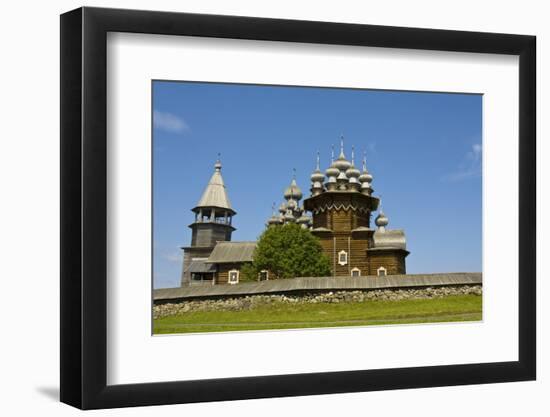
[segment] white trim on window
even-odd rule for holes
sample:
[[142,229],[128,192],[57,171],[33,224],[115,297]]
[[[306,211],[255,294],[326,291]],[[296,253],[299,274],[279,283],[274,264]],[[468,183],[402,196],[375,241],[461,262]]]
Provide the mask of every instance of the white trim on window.
[[361,275],[361,270],[359,268],[355,267],[356,268],[351,269],[351,276],[354,277],[360,277]]
[[386,276],[387,274],[387,269],[384,267],[379,267],[377,270],[377,275],[380,276]]
[[[267,270],[261,270],[258,275],[259,282],[260,281],[265,280],[269,280],[269,271]],[[262,275],[265,274],[265,279],[262,279]]]
[[338,263],[341,265],[346,265],[348,262],[348,255],[346,251],[343,250],[338,253]]
[[232,284],[237,284],[239,281],[240,270],[233,269],[228,272],[228,283],[234,285]]

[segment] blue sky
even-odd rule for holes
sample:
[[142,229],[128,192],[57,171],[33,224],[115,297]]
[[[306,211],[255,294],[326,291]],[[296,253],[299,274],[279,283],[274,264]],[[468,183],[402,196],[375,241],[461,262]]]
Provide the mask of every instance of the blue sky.
[[481,231],[482,184],[481,177],[482,135],[482,95],[475,95],[384,91],[155,81],[153,85],[153,236],[153,262],[155,288],[178,286],[182,267],[181,247],[190,244],[191,232],[187,226],[195,219],[190,209],[195,206],[212,173],[217,154],[221,152],[222,174],[235,211],[233,240],[255,240],[263,230],[273,202],[280,204],[284,188],[290,183],[295,167],[298,183],[305,195],[309,195],[309,177],[315,166],[316,150],[320,151],[322,170],[329,166],[331,144],[338,146],[340,135],[344,135],[346,156],[350,158],[351,146],[355,144],[357,165],[364,149],[367,156],[367,166],[374,178],[372,185],[377,196],[382,195],[384,210],[390,221],[389,228],[404,228],[410,253],[407,259],[407,273],[481,271]]

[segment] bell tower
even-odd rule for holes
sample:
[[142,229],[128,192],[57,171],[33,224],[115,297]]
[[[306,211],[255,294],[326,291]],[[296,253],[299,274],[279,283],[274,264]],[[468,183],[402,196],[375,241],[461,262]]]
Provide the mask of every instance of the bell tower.
[[182,279],[182,286],[188,284],[194,280],[208,280],[213,279],[213,266],[204,262],[213,250],[218,241],[230,241],[232,233],[235,229],[232,224],[232,217],[236,214],[231,205],[221,173],[222,166],[219,157],[214,166],[214,171],[198,203],[192,210],[195,216],[194,222],[189,225],[192,231],[191,245],[183,248],[184,256]]

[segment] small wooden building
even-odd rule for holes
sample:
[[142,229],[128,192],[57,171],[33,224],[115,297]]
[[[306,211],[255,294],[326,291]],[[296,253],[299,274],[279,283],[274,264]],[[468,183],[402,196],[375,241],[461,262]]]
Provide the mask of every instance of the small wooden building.
[[209,257],[205,262],[208,265],[212,266],[214,270],[214,284],[237,284],[242,280],[241,273],[242,265],[253,262],[253,256],[256,246],[256,242],[245,241],[247,242],[218,242]]

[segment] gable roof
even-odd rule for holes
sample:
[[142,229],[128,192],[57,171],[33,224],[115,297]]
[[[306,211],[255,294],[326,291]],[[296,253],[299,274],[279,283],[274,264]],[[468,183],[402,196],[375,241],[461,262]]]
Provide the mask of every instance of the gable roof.
[[206,262],[207,263],[231,263],[252,262],[253,258],[253,254],[256,247],[256,242],[252,242],[218,242]]

